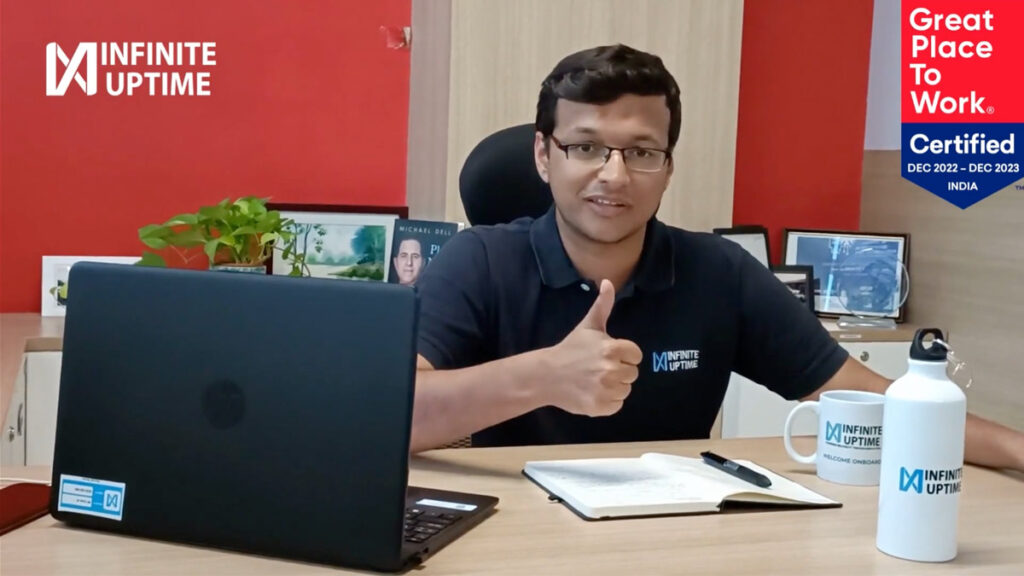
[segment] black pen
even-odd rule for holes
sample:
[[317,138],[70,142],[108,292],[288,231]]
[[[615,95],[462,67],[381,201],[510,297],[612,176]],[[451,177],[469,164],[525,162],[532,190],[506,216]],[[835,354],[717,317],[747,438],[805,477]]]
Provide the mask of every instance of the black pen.
[[771,486],[771,482],[768,477],[753,470],[709,451],[701,452],[704,462],[729,474],[763,488],[767,488]]

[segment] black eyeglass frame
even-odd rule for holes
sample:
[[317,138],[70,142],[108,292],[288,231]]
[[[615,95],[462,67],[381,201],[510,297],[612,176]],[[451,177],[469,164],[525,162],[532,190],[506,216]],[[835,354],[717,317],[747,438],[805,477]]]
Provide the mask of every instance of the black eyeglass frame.
[[569,150],[573,147],[585,145],[589,145],[604,148],[606,152],[602,161],[602,165],[608,162],[613,151],[619,151],[622,156],[624,164],[626,161],[626,151],[633,150],[642,150],[650,152],[657,152],[665,155],[661,164],[656,170],[642,170],[627,166],[631,170],[649,173],[655,173],[661,171],[672,160],[672,155],[670,150],[649,147],[635,146],[621,148],[617,147],[612,147],[604,144],[582,143],[565,144],[552,134],[549,137],[556,147],[564,153],[568,161],[569,159]]

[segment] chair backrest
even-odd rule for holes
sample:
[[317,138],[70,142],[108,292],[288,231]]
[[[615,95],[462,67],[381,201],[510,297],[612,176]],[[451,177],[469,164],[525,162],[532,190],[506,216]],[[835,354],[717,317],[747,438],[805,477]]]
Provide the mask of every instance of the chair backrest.
[[459,182],[460,195],[466,215],[471,225],[489,225],[506,223],[524,216],[539,217],[549,209],[552,203],[550,186],[541,179],[536,170],[533,149],[535,130],[533,123],[506,128],[492,134],[481,141],[469,154],[460,173]]

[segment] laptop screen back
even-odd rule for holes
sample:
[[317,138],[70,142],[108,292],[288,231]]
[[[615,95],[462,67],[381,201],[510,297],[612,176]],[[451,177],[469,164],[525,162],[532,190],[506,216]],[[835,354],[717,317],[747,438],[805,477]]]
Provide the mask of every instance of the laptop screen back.
[[[70,273],[53,476],[52,513],[62,521],[140,535],[341,564],[382,566],[400,558],[415,366],[415,341],[418,300],[413,289],[386,284],[79,263]],[[121,485],[116,510],[103,510],[103,503],[71,498],[76,490],[102,490],[104,485],[75,485],[75,477]]]

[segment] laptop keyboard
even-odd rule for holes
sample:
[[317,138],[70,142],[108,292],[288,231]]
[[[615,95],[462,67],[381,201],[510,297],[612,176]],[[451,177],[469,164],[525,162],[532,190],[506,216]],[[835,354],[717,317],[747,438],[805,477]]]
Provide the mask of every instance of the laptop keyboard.
[[413,543],[424,543],[459,520],[460,516],[455,514],[432,511],[425,511],[419,508],[411,507],[406,509],[404,525],[404,540]]

